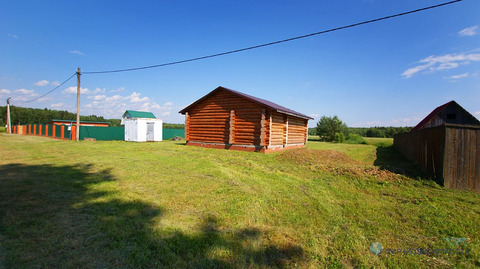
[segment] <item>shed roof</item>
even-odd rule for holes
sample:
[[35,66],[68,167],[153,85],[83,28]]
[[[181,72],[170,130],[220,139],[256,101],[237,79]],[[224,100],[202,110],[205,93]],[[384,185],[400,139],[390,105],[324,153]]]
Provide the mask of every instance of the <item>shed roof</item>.
[[125,117],[127,113],[133,118],[152,118],[156,119],[155,115],[151,112],[138,111],[130,110],[126,110],[122,117]]
[[[451,105],[455,105],[462,109],[463,110],[468,114],[471,114],[453,100],[451,101],[446,103],[436,108],[428,115],[413,128],[412,129],[411,131],[415,131],[420,129],[438,115],[446,108]],[[473,120],[474,118],[480,125],[480,123],[476,118],[472,116]]]
[[179,113],[184,114],[192,107],[216,92],[220,90],[225,90],[242,97],[266,107],[277,111],[277,112],[294,116],[306,119],[313,119],[313,118],[303,114],[287,108],[279,105],[270,101],[259,98],[240,92],[227,88],[220,86],[215,89],[209,93],[188,106],[180,111]]

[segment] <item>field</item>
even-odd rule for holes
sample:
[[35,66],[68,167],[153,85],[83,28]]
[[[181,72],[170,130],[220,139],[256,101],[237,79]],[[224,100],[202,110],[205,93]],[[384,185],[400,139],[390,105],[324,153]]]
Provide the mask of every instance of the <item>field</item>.
[[[480,195],[462,191],[445,189],[429,179],[392,149],[390,139],[367,139],[368,145],[309,142],[306,148],[266,154],[187,147],[184,142],[149,143],[62,141],[39,137],[0,134],[0,268],[62,267],[79,268],[120,267],[124,268],[169,267],[191,268],[206,267],[236,268],[253,267],[333,267],[344,268],[357,267],[440,268],[480,266]],[[418,255],[408,254],[402,250],[425,249],[464,249],[463,253]],[[381,255],[371,254],[370,247],[375,241],[382,244],[384,251]],[[385,249],[401,249],[403,253],[391,254]]]

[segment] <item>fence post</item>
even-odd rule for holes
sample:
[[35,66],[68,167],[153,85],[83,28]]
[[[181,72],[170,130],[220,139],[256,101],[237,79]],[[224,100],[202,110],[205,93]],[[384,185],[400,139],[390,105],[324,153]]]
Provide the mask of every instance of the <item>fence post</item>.
[[75,142],[76,138],[76,125],[73,125],[72,123],[71,128],[71,133],[70,131],[71,136],[71,140],[74,140]]

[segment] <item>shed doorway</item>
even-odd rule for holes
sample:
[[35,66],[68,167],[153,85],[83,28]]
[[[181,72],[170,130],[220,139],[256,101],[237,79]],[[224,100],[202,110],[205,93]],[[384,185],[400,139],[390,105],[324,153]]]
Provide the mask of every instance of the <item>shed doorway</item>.
[[154,141],[154,122],[147,122],[147,129],[146,140],[147,142],[151,142]]

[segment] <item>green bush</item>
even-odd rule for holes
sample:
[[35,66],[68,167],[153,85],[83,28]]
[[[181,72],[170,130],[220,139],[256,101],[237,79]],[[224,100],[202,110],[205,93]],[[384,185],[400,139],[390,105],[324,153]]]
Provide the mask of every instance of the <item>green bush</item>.
[[6,131],[6,127],[0,127],[0,133],[5,133]]
[[357,134],[349,134],[347,138],[343,143],[352,144],[367,144],[367,143],[363,137]]
[[343,133],[337,132],[336,132],[334,136],[334,142],[341,143],[345,141],[345,135]]

